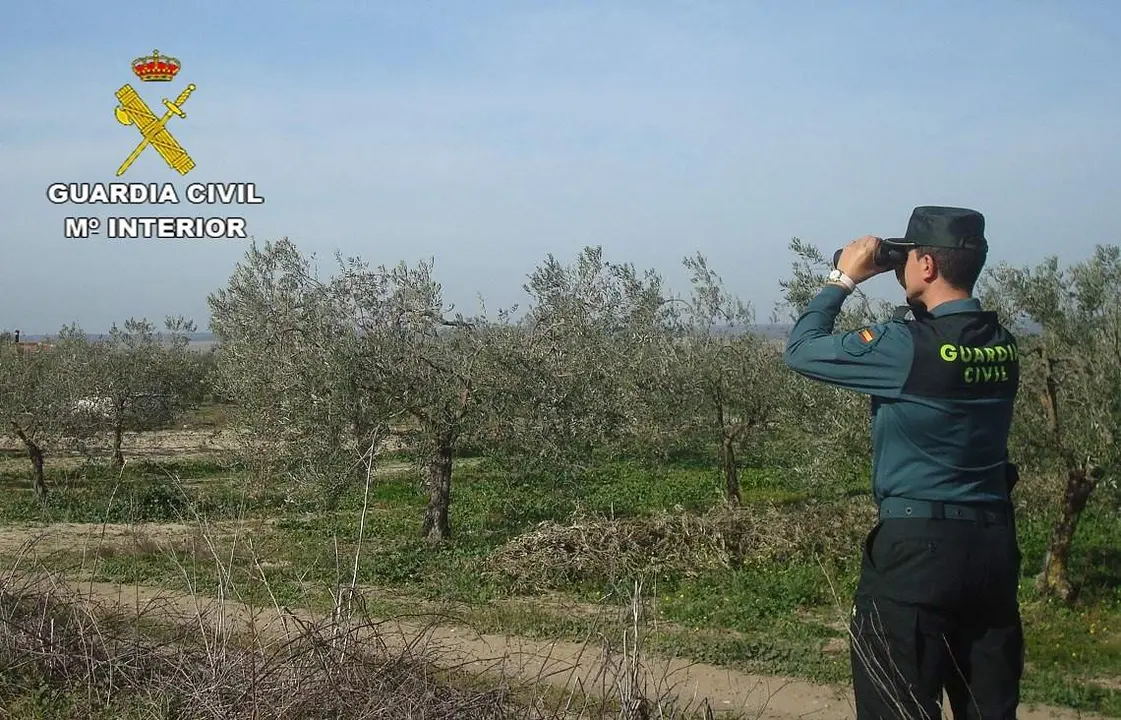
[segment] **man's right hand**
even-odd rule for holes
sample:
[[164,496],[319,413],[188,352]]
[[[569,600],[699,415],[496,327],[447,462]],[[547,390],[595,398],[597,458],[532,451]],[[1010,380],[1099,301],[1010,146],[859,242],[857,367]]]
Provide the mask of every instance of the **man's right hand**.
[[872,277],[888,270],[888,268],[880,268],[874,263],[875,254],[881,239],[871,235],[862,237],[851,242],[843,249],[837,264],[838,269],[858,284]]

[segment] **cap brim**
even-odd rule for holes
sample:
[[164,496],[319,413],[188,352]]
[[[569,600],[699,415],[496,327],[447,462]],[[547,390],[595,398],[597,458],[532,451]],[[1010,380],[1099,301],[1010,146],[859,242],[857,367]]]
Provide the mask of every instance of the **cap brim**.
[[[901,248],[908,248],[919,247],[920,243],[909,241],[904,238],[881,238],[881,242],[886,245]],[[949,249],[962,248],[968,248],[972,246],[971,244],[948,245],[937,243],[927,243],[928,246],[935,247],[944,247]],[[981,237],[981,243],[975,247],[987,250],[988,246],[987,239]]]

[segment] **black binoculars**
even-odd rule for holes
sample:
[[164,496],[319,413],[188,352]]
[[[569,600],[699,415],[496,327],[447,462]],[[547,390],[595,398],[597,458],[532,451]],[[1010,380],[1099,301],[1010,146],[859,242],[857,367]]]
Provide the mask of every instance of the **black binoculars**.
[[[905,246],[890,245],[881,241],[877,246],[873,261],[877,267],[894,269],[903,267],[906,263],[909,248]],[[836,268],[844,248],[835,251],[833,258],[833,267]]]

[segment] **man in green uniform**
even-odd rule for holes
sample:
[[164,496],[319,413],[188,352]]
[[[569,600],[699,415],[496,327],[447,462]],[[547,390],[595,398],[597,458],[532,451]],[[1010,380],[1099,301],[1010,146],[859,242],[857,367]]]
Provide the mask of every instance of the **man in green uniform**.
[[[904,238],[882,239],[866,235],[843,248],[829,281],[796,322],[783,358],[789,367],[806,377],[872,396],[873,493],[880,519],[866,539],[851,625],[851,655],[858,719],[940,717],[943,689],[949,695],[955,718],[1015,718],[1023,663],[1023,640],[1017,593],[1021,560],[1010,499],[1015,467],[1009,463],[1007,443],[1019,381],[1019,361],[1015,338],[971,295],[987,256],[983,215],[967,208],[915,207]],[[910,315],[852,332],[833,334],[835,321],[844,301],[859,282],[892,269],[905,290]]]

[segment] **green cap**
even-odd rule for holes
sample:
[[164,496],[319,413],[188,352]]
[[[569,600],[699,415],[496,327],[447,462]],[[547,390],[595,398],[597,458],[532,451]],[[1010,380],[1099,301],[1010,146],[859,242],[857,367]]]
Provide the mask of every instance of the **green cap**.
[[984,236],[985,226],[984,216],[979,212],[967,208],[932,206],[920,206],[913,210],[904,238],[884,238],[883,242],[892,245],[915,245],[952,248],[967,248],[981,250],[987,249],[987,241]]

